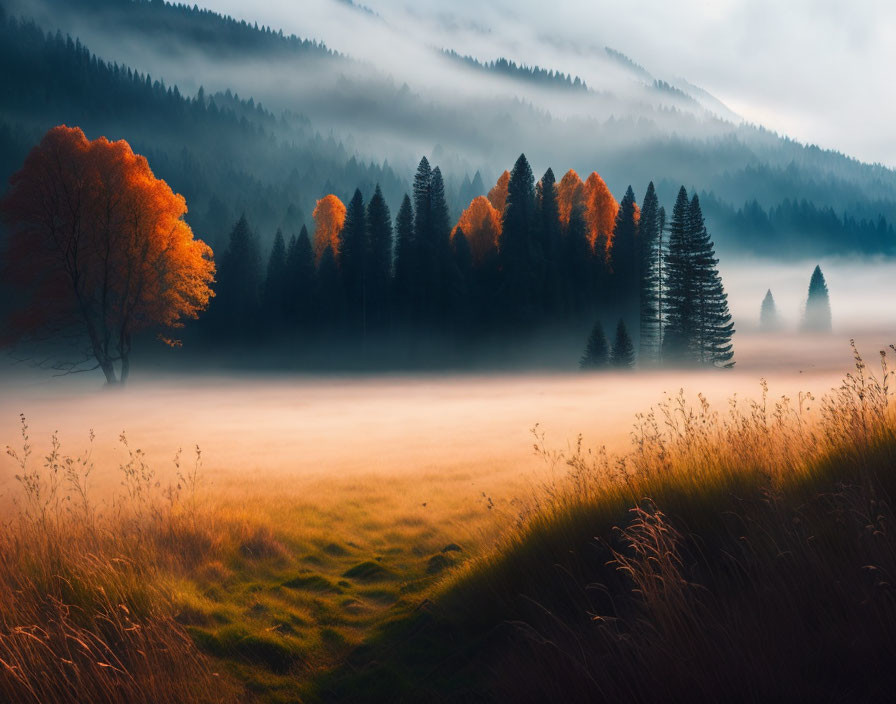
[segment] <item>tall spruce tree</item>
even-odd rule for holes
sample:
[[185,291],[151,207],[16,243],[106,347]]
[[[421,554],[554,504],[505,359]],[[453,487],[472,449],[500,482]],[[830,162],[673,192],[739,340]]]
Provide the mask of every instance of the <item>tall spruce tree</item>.
[[769,288],[762,302],[760,312],[760,322],[759,326],[761,331],[766,332],[772,332],[777,330],[779,326],[778,315],[774,298]]
[[450,310],[451,292],[450,282],[454,277],[454,270],[455,263],[450,241],[451,226],[443,179],[439,167],[435,167],[432,172],[430,183],[429,246],[425,269],[426,277],[426,298],[429,304],[428,316],[433,326],[438,327],[448,322],[446,318]]
[[579,363],[581,369],[586,370],[604,368],[609,364],[609,351],[607,342],[601,322],[598,319],[593,326],[584,351]]
[[473,260],[472,251],[467,238],[462,229],[458,227],[451,240],[454,264],[450,271],[449,288],[450,317],[456,330],[469,326],[472,313],[473,276]]
[[811,277],[802,328],[806,331],[813,332],[830,332],[832,328],[832,319],[830,306],[829,293],[824,276],[819,266],[817,264]]
[[617,325],[614,341],[610,355],[610,363],[613,367],[621,369],[630,369],[634,367],[635,361],[635,356],[634,347],[626,326],[624,320],[620,318]]
[[298,319],[297,307],[298,303],[293,294],[295,285],[293,274],[292,274],[297,255],[297,238],[295,234],[290,236],[286,248],[285,266],[286,276],[286,290],[284,306],[286,321],[290,327],[295,327]]
[[553,318],[565,313],[564,298],[563,243],[557,196],[556,182],[552,169],[548,168],[537,186],[536,211],[536,228],[544,262],[544,306],[547,313]]
[[428,295],[431,291],[431,284],[427,279],[433,260],[432,243],[430,221],[432,168],[424,155],[420,160],[414,179],[413,187],[414,225],[413,250],[410,269],[413,295],[411,301],[414,317],[420,321],[429,311],[432,306]]
[[525,155],[521,153],[510,175],[507,197],[502,220],[502,231],[499,248],[499,259],[502,272],[503,306],[509,322],[519,323],[537,316],[541,296],[540,285],[541,256],[533,231],[535,203],[534,176]]
[[486,194],[486,189],[480,172],[477,170],[472,180],[470,190],[471,196],[471,200],[476,197]]
[[345,294],[346,310],[351,326],[362,334],[366,335],[367,325],[368,285],[367,277],[369,269],[370,253],[370,244],[367,237],[366,215],[363,196],[357,188],[346,209],[346,214],[341,233],[339,259]]
[[471,182],[468,173],[465,173],[458,190],[458,200],[461,210],[475,197],[471,195]]
[[410,314],[414,293],[414,274],[413,269],[415,262],[414,231],[414,216],[413,207],[409,196],[405,194],[398,212],[395,225],[395,253],[393,287],[393,308],[397,318],[404,319]]
[[658,349],[658,360],[661,364],[665,335],[666,312],[665,305],[665,293],[667,284],[666,265],[666,259],[668,251],[668,242],[665,236],[667,231],[666,225],[667,219],[665,207],[661,205],[658,210],[658,244],[656,250],[656,266],[657,280],[656,284],[657,298]]
[[641,263],[636,204],[633,189],[629,186],[621,202],[614,225],[614,232],[609,263],[612,274],[612,290],[617,309],[621,310],[625,319],[633,321],[637,320],[639,314],[640,278]]
[[230,233],[227,249],[219,260],[216,293],[209,312],[209,321],[216,334],[222,337],[243,338],[257,333],[259,319],[261,278],[261,257],[258,241],[243,214]]
[[732,340],[734,328],[727,302],[727,297],[717,267],[718,261],[715,257],[714,246],[706,227],[697,195],[692,198],[689,208],[691,254],[696,286],[696,300],[697,326],[696,349],[692,349],[694,359],[704,366],[732,366],[733,349]]
[[659,360],[659,351],[661,339],[660,302],[661,291],[660,284],[661,263],[662,259],[660,223],[660,208],[652,180],[648,186],[642,205],[639,226],[639,257],[640,261],[639,282],[640,305],[639,310],[639,359],[641,364],[657,364]]
[[287,265],[287,252],[282,230],[278,228],[276,232],[270,255],[268,260],[266,276],[263,288],[262,305],[262,316],[269,330],[273,332],[282,332],[286,326],[289,303],[289,291]]
[[287,259],[288,295],[289,303],[287,309],[288,314],[293,323],[300,328],[307,328],[311,322],[315,272],[314,265],[314,256],[307,228],[303,223],[298,238],[293,237],[287,250]]
[[690,223],[690,204],[686,190],[683,185],[679,191],[669,224],[669,242],[665,265],[665,292],[663,298],[666,319],[663,340],[663,357],[665,361],[682,362],[688,360],[690,349],[697,335],[697,318],[696,314],[697,284],[693,258],[692,229]]
[[379,184],[377,184],[366,210],[367,236],[370,253],[368,264],[369,272],[367,277],[369,293],[368,297],[369,323],[371,327],[380,328],[388,321],[389,299],[389,291],[392,269],[392,231],[391,216]]

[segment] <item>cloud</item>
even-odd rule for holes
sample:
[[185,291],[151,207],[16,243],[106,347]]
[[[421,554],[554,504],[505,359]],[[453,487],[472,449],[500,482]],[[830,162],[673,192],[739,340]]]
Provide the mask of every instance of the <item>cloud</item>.
[[896,63],[896,6],[886,0],[864,0],[857,6],[830,0],[794,0],[785,4],[764,0],[684,0],[675,4],[652,0],[631,8],[600,0],[573,0],[561,3],[461,0],[448,4],[435,0],[372,0],[364,3],[375,15],[335,0],[275,0],[259,5],[233,0],[204,0],[204,6],[327,42],[332,48],[374,62],[399,77],[423,78],[433,59],[426,48],[442,45],[489,60],[501,55],[528,64],[537,64],[578,75],[597,88],[612,78],[601,54],[605,44],[622,51],[661,79],[683,78],[706,89],[748,119],[803,141],[838,150],[867,161],[896,166],[896,138],[889,72]]

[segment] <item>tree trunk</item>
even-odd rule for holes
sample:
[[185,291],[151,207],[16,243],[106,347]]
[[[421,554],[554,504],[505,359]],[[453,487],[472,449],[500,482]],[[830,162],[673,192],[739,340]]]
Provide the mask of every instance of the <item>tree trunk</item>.
[[107,359],[100,359],[98,355],[97,359],[106,379],[106,385],[111,386],[116,385],[118,381],[115,374],[114,364]]
[[129,360],[129,356],[131,348],[131,337],[129,333],[123,333],[120,337],[119,354],[121,362],[120,379],[121,386],[126,384],[129,374],[130,363]]
[[129,353],[123,351],[121,358],[120,383],[122,386],[126,384],[129,374]]

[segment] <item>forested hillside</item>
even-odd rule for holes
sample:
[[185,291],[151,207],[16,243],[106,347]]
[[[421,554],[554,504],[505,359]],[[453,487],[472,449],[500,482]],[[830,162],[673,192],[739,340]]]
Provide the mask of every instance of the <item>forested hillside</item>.
[[[759,127],[731,122],[734,114],[709,94],[683,81],[672,83],[610,48],[600,57],[608,71],[615,66],[614,82],[602,85],[544,66],[524,65],[500,56],[467,56],[447,47],[429,47],[428,63],[406,75],[334,51],[315,39],[298,37],[195,7],[140,0],[7,0],[3,22],[0,175],[4,182],[30,145],[54,123],[79,124],[89,134],[126,138],[189,201],[191,224],[215,245],[243,211],[268,247],[279,225],[289,234],[308,224],[316,201],[330,191],[347,202],[357,186],[368,199],[378,181],[389,206],[396,213],[420,154],[431,156],[442,167],[449,210],[453,219],[524,149],[536,170],[560,162],[583,174],[597,169],[619,201],[628,185],[655,181],[660,201],[670,206],[682,182],[699,195],[720,250],[793,257],[846,253],[893,253],[896,246],[896,176],[892,170],[784,138]],[[361,22],[384,23],[378,16],[355,11]]]
[[0,176],[5,184],[30,149],[49,128],[60,123],[81,126],[89,135],[127,139],[139,152],[147,156],[154,171],[187,198],[190,224],[214,246],[220,243],[241,213],[245,213],[269,242],[277,226],[295,234],[309,218],[318,196],[331,191],[347,198],[358,185],[371,191],[378,182],[390,199],[398,200],[408,183],[388,167],[360,162],[344,145],[313,130],[306,117],[288,114],[276,117],[250,98],[246,101],[231,93],[186,96],[163,80],[96,57],[84,45],[68,36],[46,34],[34,23],[6,16],[0,18],[0,65],[16,69],[0,71]]

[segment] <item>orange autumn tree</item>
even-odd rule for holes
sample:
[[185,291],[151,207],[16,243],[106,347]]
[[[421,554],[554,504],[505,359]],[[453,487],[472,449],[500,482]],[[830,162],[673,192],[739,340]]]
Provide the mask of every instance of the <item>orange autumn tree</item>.
[[499,178],[496,184],[489,192],[487,196],[488,200],[497,212],[502,216],[504,210],[508,193],[508,189],[510,177],[509,171],[505,170]]
[[315,261],[319,263],[322,256],[327,247],[331,247],[334,256],[338,256],[340,251],[340,236],[346,216],[346,207],[336,195],[330,194],[317,201],[312,217],[315,223],[314,244]]
[[496,253],[501,231],[501,215],[486,197],[479,196],[472,200],[468,208],[464,210],[451,234],[453,239],[458,229],[462,230],[469,242],[474,263],[478,265],[484,261],[492,254]]
[[605,256],[612,245],[611,241],[619,206],[603,179],[596,172],[592,172],[586,181],[584,186],[585,212],[591,246],[596,251],[601,248]]
[[558,213],[561,224],[565,227],[569,224],[570,216],[575,205],[579,204],[584,206],[585,196],[585,186],[581,179],[575,170],[570,169],[563,177],[557,186],[557,193]]
[[[55,342],[75,335],[86,342],[85,359],[94,359],[109,384],[127,381],[133,335],[148,328],[182,328],[184,318],[194,318],[208,306],[215,270],[210,247],[196,238],[183,218],[187,211],[186,200],[153,174],[146,159],[134,153],[126,141],[88,140],[80,128],[54,127],[28,155],[21,170],[10,178],[10,189],[0,206],[10,231],[6,260],[6,275],[17,288],[21,303],[10,321],[14,339],[45,339]],[[72,371],[83,370],[83,363],[59,362],[56,367]],[[159,334],[160,339],[171,345],[180,344]]]

